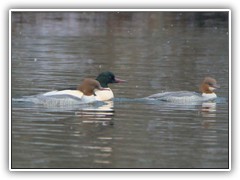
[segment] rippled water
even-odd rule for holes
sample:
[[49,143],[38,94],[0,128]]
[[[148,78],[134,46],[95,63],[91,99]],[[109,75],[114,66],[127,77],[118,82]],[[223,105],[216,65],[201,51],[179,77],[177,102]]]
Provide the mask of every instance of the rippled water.
[[[78,84],[86,77],[94,78],[102,71],[112,71],[116,76],[127,80],[127,83],[110,85],[116,98],[105,103],[97,103],[85,105],[57,107],[46,107],[29,103],[12,102],[11,124],[11,162],[12,168],[225,168],[229,168],[229,64],[229,43],[228,14],[224,12],[219,13],[171,12],[74,12],[69,13],[25,12],[13,12],[12,17],[12,27],[11,96],[16,99]],[[192,104],[177,104],[155,101],[140,101],[135,99],[166,91],[177,91],[181,90],[198,91],[198,85],[205,76],[211,76],[216,78],[221,87],[217,92],[218,96],[216,103]]]

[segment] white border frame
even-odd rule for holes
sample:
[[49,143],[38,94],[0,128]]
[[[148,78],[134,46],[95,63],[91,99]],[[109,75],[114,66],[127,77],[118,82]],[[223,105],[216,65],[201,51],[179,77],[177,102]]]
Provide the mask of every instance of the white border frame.
[[[232,33],[231,24],[231,10],[229,9],[10,9],[9,12],[9,92],[10,90],[9,97],[9,170],[12,171],[68,171],[83,171],[87,172],[88,171],[110,171],[114,172],[119,171],[231,171],[231,129],[232,131],[231,124],[231,103],[232,105],[231,98],[231,86],[232,88],[231,81],[231,51],[232,53],[231,44],[231,31]],[[216,12],[227,11],[229,14],[229,20],[228,18],[229,25],[229,29],[228,33],[229,37],[229,130],[228,134],[229,138],[229,168],[227,169],[159,169],[129,169],[131,168],[125,169],[50,169],[52,168],[46,169],[12,169],[11,166],[11,154],[12,156],[11,147],[11,116],[12,118],[11,113],[12,108],[11,101],[12,97],[11,96],[11,50],[12,52],[11,45],[11,28],[12,12],[151,12],[149,11],[156,12],[160,11],[165,12],[182,12],[180,11],[189,12],[209,12],[207,11]]]

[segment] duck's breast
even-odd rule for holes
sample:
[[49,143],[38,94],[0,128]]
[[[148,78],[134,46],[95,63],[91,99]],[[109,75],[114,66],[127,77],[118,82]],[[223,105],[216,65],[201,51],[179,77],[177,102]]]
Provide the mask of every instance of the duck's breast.
[[108,90],[95,90],[96,100],[101,101],[106,101],[111,99],[115,97],[114,96],[112,91],[109,87]]

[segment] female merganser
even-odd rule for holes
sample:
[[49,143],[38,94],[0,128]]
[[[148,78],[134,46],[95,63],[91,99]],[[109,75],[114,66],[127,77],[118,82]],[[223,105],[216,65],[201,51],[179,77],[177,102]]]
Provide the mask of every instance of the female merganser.
[[101,87],[105,88],[107,90],[100,90],[96,89],[94,92],[95,92],[96,98],[99,101],[106,101],[111,99],[114,98],[114,95],[112,91],[108,86],[108,84],[113,83],[117,83],[126,82],[126,81],[115,77],[115,76],[112,72],[106,71],[101,73],[97,76],[96,80],[100,83]]
[[74,90],[67,90],[53,91],[45,93],[40,96],[42,96],[46,97],[45,99],[45,101],[47,97],[52,98],[58,98],[60,99],[64,97],[67,97],[71,99],[71,98],[75,100],[79,100],[79,102],[84,103],[88,103],[96,101],[98,101],[98,99],[94,91],[95,90],[97,89],[99,91],[108,91],[108,89],[107,88],[103,88],[98,81],[90,78],[87,78],[83,80],[82,84],[81,84]]
[[182,103],[187,102],[197,102],[213,100],[217,98],[217,96],[214,92],[215,89],[220,87],[215,79],[210,77],[206,77],[200,86],[200,90],[202,94],[197,93],[188,91],[167,92],[165,92],[156,94],[146,97],[146,99],[150,99],[151,100],[155,99],[163,101],[174,102],[178,102]]

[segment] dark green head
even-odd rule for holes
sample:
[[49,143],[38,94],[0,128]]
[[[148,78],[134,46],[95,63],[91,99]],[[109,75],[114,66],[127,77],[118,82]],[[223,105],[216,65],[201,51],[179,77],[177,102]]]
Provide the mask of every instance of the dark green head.
[[114,74],[112,72],[106,71],[107,72],[103,72],[98,75],[96,79],[101,85],[101,86],[106,88],[107,86],[108,88],[108,84],[111,83],[116,83],[125,82],[125,80],[123,80],[116,78]]

